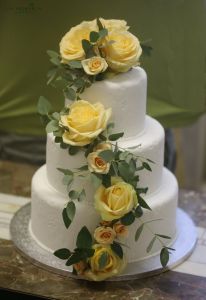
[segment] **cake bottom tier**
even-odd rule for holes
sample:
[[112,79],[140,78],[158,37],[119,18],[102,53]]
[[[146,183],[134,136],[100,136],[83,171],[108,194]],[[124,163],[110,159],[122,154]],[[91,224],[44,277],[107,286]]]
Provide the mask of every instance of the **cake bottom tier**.
[[[82,227],[86,225],[90,232],[93,233],[100,220],[100,218],[91,203],[84,200],[81,202],[76,201],[76,214],[72,223],[68,229],[65,228],[62,218],[62,211],[69,199],[55,190],[48,182],[46,174],[46,167],[44,164],[35,174],[32,181],[32,202],[31,219],[29,229],[31,235],[40,246],[52,252],[60,248],[68,248],[72,251],[75,247],[76,239],[78,233]],[[147,258],[149,256],[154,255],[162,248],[162,244],[157,238],[149,254],[146,250],[155,233],[170,236],[172,240],[160,238],[165,245],[169,245],[174,240],[176,233],[176,213],[178,194],[178,187],[176,179],[172,173],[164,168],[160,189],[155,193],[144,197],[152,211],[144,210],[143,216],[135,221],[129,228],[129,234],[127,238],[121,241],[128,246],[124,248],[128,262],[136,261]],[[140,237],[135,243],[135,234],[137,229],[143,222],[147,222],[144,227]]]

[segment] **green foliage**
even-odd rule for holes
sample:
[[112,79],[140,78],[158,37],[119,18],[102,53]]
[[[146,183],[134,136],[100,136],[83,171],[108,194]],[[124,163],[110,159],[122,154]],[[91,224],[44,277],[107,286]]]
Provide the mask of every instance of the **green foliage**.
[[71,223],[71,220],[69,218],[67,214],[66,208],[64,208],[62,212],[62,216],[64,224],[66,228],[70,228],[69,227]]
[[91,31],[90,34],[90,42],[92,43],[96,43],[100,36],[98,32],[94,31]]
[[91,173],[91,179],[92,183],[96,189],[102,184],[102,179],[101,174],[99,177],[97,174],[93,173]]
[[120,219],[122,224],[127,226],[132,224],[135,220],[135,216],[133,212],[132,211],[130,212],[125,215]]
[[69,201],[66,207],[66,211],[67,215],[70,220],[70,222],[71,224],[73,220],[76,212],[76,208],[74,202],[70,201],[70,203]]
[[65,175],[62,180],[63,185],[66,185],[67,186],[71,184],[74,178],[74,176],[72,175]]
[[77,238],[76,244],[77,248],[91,248],[92,246],[92,237],[89,231],[85,225],[79,232]]
[[143,208],[150,210],[152,210],[148,204],[146,202],[141,196],[137,194],[138,200],[139,205]]
[[108,261],[108,253],[107,252],[103,252],[100,257],[98,261],[99,267],[99,269],[102,269],[107,265]]
[[140,205],[138,205],[135,209],[134,213],[136,218],[140,218],[143,214],[143,211]]
[[139,241],[138,240],[143,230],[144,226],[144,224],[141,224],[140,227],[138,227],[137,231],[136,229],[135,237],[135,241]]
[[148,170],[148,171],[152,171],[151,167],[150,166],[147,162],[143,162],[143,164],[142,164],[144,168]]
[[40,96],[38,101],[37,108],[39,114],[42,115],[47,115],[51,112],[52,108],[50,103],[44,96]]
[[108,137],[110,141],[115,141],[122,137],[124,134],[124,132],[120,132],[122,133],[117,133],[109,135],[109,137]]
[[110,161],[114,160],[115,156],[113,151],[111,150],[104,150],[102,151],[97,155],[104,160],[106,162],[112,162]]
[[51,120],[46,126],[46,132],[49,133],[54,131],[58,131],[59,129],[59,122],[55,120]]
[[106,37],[104,36],[108,35],[108,30],[105,28],[104,28],[100,30],[99,33],[99,37],[100,39]]
[[140,43],[143,53],[143,55],[147,56],[151,56],[151,53],[153,49],[151,46],[141,43]]
[[171,237],[166,235],[161,234],[157,234],[157,232],[155,235],[162,238],[167,239],[171,239]]
[[97,24],[100,32],[102,29],[104,29],[104,28],[99,18],[97,18]]
[[80,147],[76,146],[70,146],[68,152],[69,150],[69,154],[71,155],[74,155],[80,151]]
[[69,61],[68,64],[71,68],[76,69],[81,69],[82,67],[81,61],[75,60],[71,61]]
[[103,184],[105,188],[107,188],[111,186],[111,178],[110,174],[105,174],[103,175],[102,176],[102,184]]
[[164,246],[161,250],[160,255],[160,261],[162,266],[165,267],[167,266],[169,259],[169,252],[167,248],[165,247]]
[[57,170],[61,172],[65,175],[72,175],[73,177],[73,172],[69,169],[57,168]]
[[122,260],[123,256],[123,252],[122,248],[120,244],[114,241],[112,245],[111,243],[111,248],[115,254],[121,258]]
[[146,250],[146,251],[148,254],[151,250],[153,246],[154,242],[155,242],[157,237],[155,235],[150,242]]
[[71,254],[71,251],[70,250],[65,248],[61,248],[61,249],[56,250],[53,254],[57,257],[63,260],[68,259]]
[[72,101],[76,100],[77,95],[76,94],[75,90],[74,89],[70,87],[71,88],[69,88],[65,90],[65,94],[68,99]]

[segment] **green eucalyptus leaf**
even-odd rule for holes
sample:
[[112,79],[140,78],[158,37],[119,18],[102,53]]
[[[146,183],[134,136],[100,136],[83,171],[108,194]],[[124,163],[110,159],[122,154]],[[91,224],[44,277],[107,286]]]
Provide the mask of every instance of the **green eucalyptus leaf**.
[[54,57],[55,58],[59,58],[59,54],[56,52],[52,50],[48,50],[46,51],[48,55],[52,58]]
[[62,141],[62,137],[59,136],[55,136],[55,143],[61,143]]
[[139,226],[137,230],[136,231],[135,236],[135,240],[136,242],[139,238],[143,230],[144,226],[144,224],[141,224],[140,227]]
[[169,260],[169,252],[167,248],[165,247],[164,246],[161,250],[160,255],[160,261],[162,266],[165,267],[166,267]]
[[147,171],[152,171],[152,170],[149,164],[145,162],[143,162],[142,166],[145,167],[143,168],[149,170]]
[[68,65],[72,68],[77,69],[81,69],[82,67],[81,61],[75,60],[68,62]]
[[50,57],[50,62],[55,65],[58,66],[60,66],[61,61],[60,60],[58,57],[52,57],[51,59]]
[[78,200],[79,201],[81,201],[85,199],[86,195],[86,193],[84,189],[81,189],[83,190],[79,193]]
[[122,133],[118,133],[109,135],[109,137],[108,137],[110,141],[115,141],[122,137],[124,134],[124,132],[120,132]]
[[166,235],[160,234],[155,234],[156,236],[166,239],[171,239],[171,237]]
[[57,73],[57,67],[55,67],[50,70],[49,71],[47,74],[47,76],[49,79],[48,78],[47,85],[49,85],[52,81],[52,79],[53,81]]
[[96,43],[99,38],[100,37],[98,32],[94,31],[91,31],[90,34],[90,42],[92,43]]
[[74,190],[71,190],[69,193],[70,200],[71,198],[73,200],[78,198],[79,196],[79,192]]
[[74,155],[79,152],[80,148],[81,147],[75,146],[70,146],[68,152],[69,150],[69,154],[72,155]]
[[143,213],[142,209],[140,205],[138,205],[135,210],[135,216],[136,218],[140,218],[143,214]]
[[141,207],[149,210],[152,210],[143,198],[139,195],[137,195],[138,199],[138,202]]
[[68,216],[66,210],[66,208],[64,208],[62,212],[62,216],[64,223],[65,227],[68,229],[71,223],[71,221]]
[[135,216],[133,212],[130,212],[128,213],[121,218],[121,223],[124,225],[128,226],[132,224],[135,220]]
[[69,169],[57,168],[57,170],[61,172],[65,175],[69,175],[73,176],[73,172],[70,170]]
[[102,151],[97,155],[104,160],[106,162],[112,162],[110,161],[114,160],[115,156],[113,151],[111,150],[104,150]]
[[99,269],[102,269],[107,265],[108,261],[108,253],[107,252],[103,252],[100,257],[98,261],[99,267]]
[[114,161],[112,161],[111,166],[113,169],[115,177],[116,176],[118,176],[118,166],[116,162]]
[[56,137],[60,137],[61,139],[60,142],[62,142],[62,138],[61,138],[63,134],[64,132],[65,131],[61,128],[57,129],[59,130],[53,132],[53,135]]
[[46,127],[46,132],[48,133],[59,130],[59,122],[55,120],[53,120],[49,122]]
[[74,101],[76,98],[76,93],[74,89],[73,88],[69,88],[65,90],[65,94],[66,96],[69,100]]
[[103,28],[103,29],[99,31],[99,38],[104,38],[107,34],[108,36],[108,30],[105,28]]
[[52,84],[55,88],[60,89],[62,90],[66,88],[68,84],[67,80],[66,80],[60,76],[59,77],[58,76]]
[[66,211],[67,215],[71,222],[73,221],[76,211],[76,208],[74,202],[70,201],[70,203],[69,201],[66,207]]
[[61,248],[61,249],[56,250],[53,254],[57,257],[63,260],[68,259],[70,256],[71,255],[71,251],[70,250],[65,248]]
[[82,260],[82,254],[77,252],[75,253],[73,253],[69,258],[66,263],[66,266],[70,266],[79,262]]
[[102,184],[103,184],[105,188],[107,188],[111,186],[111,178],[110,174],[103,174],[102,177]]
[[151,250],[155,241],[156,241],[156,236],[154,236],[150,242],[146,250],[146,251],[148,254]]
[[136,188],[137,193],[140,194],[146,194],[148,190],[148,187],[144,188]]
[[156,163],[152,160],[148,158],[147,157],[147,161],[151,162],[151,163],[155,164]]
[[81,88],[85,86],[85,82],[84,79],[80,78],[76,79],[78,80],[75,80],[74,84],[76,87],[77,88]]
[[77,237],[76,246],[79,248],[91,248],[92,246],[92,237],[89,231],[85,225],[79,232]]
[[118,169],[121,177],[127,182],[132,178],[133,178],[133,172],[132,174],[129,166],[128,163],[127,163],[124,161],[120,161],[118,164]]
[[97,25],[99,29],[100,32],[102,29],[104,29],[104,27],[101,22],[99,18],[97,18]]
[[62,180],[63,185],[70,185],[72,182],[74,178],[73,175],[65,175]]
[[87,171],[88,169],[88,165],[84,165],[78,168],[77,169],[77,170],[82,171]]
[[116,242],[113,242],[113,244],[111,244],[111,248],[115,254],[117,254],[122,260],[123,256],[123,252],[122,248],[120,244]]
[[69,148],[69,144],[64,143],[62,139],[62,142],[60,144],[60,148],[63,149],[68,149]]
[[142,44],[140,44],[142,49],[143,55],[147,56],[151,56],[151,53],[153,49],[151,46],[147,45],[140,43]]
[[88,52],[92,47],[92,45],[88,40],[84,39],[82,41],[82,47],[86,55]]
[[60,114],[58,112],[54,112],[53,114],[52,112],[52,118],[57,121],[61,120],[60,119]]
[[101,177],[94,173],[91,173],[91,180],[93,184],[96,189],[102,184],[102,177]]
[[47,115],[51,112],[52,108],[50,103],[44,96],[40,96],[38,101],[37,108],[39,114],[42,115]]

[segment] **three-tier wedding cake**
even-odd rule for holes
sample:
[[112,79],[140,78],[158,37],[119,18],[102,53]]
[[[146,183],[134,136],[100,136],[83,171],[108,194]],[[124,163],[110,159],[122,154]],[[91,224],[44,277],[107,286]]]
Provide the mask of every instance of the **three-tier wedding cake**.
[[[163,167],[164,149],[164,129],[156,120],[146,115],[147,76],[144,70],[137,65],[141,51],[139,41],[130,33],[125,21],[100,19],[88,22],[83,22],[69,31],[63,38],[60,44],[60,58],[53,52],[49,53],[53,60],[60,60],[56,65],[56,69],[64,66],[65,75],[63,79],[67,84],[64,89],[66,97],[65,109],[59,113],[49,112],[48,103],[42,100],[39,106],[40,115],[47,116],[47,145],[46,164],[37,171],[32,180],[32,203],[30,233],[38,244],[66,262],[68,266],[73,265],[74,273],[92,280],[101,280],[119,274],[127,264],[144,259],[146,265],[148,256],[157,255],[160,251],[164,265],[176,235],[176,215],[178,192],[177,182],[173,174]],[[81,57],[76,57],[77,37],[81,40]],[[54,80],[59,80],[57,75],[52,75]],[[108,76],[99,77],[104,74]]]

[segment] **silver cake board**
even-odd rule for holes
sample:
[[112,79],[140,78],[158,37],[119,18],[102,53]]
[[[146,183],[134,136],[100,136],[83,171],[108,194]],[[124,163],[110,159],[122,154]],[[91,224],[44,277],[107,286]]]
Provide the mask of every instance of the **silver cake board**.
[[[152,256],[140,261],[129,263],[123,273],[117,276],[107,279],[107,281],[118,281],[135,279],[148,277],[167,271],[180,264],[190,256],[196,244],[197,237],[195,225],[191,219],[182,209],[178,208],[177,211],[177,237],[170,247],[177,249],[171,253],[167,267],[165,269],[161,266],[159,254]],[[18,251],[19,251],[35,265],[63,276],[69,276],[78,279],[84,279],[80,277],[73,275],[71,267],[65,266],[65,261],[61,260],[40,246],[31,236],[28,231],[31,212],[31,204],[29,203],[16,212],[11,222],[10,227],[11,238]]]

